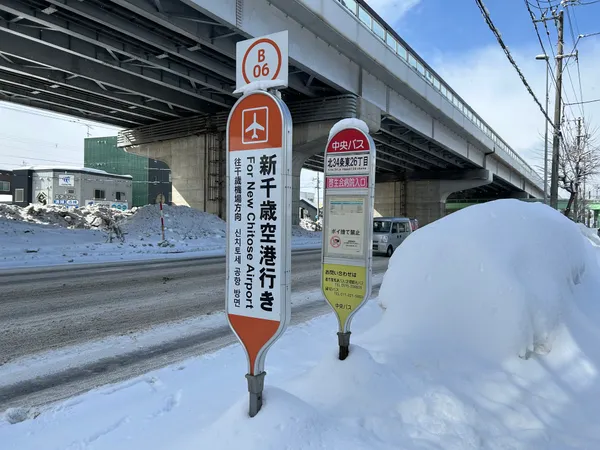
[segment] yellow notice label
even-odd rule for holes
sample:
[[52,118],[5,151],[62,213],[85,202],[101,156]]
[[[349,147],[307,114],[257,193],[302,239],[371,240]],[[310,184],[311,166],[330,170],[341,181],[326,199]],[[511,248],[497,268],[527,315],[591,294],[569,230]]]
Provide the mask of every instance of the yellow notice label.
[[365,298],[367,285],[366,268],[354,266],[335,264],[323,264],[322,283],[322,289],[327,301],[332,307],[338,316],[340,327],[340,331],[345,331],[348,316],[360,307]]

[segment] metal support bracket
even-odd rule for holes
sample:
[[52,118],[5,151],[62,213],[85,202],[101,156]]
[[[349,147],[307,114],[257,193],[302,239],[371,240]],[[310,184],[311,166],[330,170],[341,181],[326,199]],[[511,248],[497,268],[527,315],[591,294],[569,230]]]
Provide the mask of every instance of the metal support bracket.
[[350,336],[352,332],[338,332],[339,352],[339,360],[345,360],[349,354]]
[[245,374],[248,381],[249,401],[249,413],[250,417],[254,417],[260,410],[262,406],[262,396],[264,388],[264,381],[266,374],[264,370],[261,374],[255,375]]

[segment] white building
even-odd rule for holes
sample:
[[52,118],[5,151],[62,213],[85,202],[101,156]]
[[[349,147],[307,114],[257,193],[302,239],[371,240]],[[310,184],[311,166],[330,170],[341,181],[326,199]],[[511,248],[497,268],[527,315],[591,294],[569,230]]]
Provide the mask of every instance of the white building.
[[76,208],[83,206],[99,205],[124,210],[130,207],[132,196],[132,177],[128,175],[118,175],[95,169],[59,166],[51,167],[36,166],[14,169],[12,179],[14,204],[25,207],[29,204],[53,204]]

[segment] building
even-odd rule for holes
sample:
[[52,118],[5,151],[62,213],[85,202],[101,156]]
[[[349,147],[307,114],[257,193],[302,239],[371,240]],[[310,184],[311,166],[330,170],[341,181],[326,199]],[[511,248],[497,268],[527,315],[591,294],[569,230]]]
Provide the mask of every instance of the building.
[[301,197],[299,204],[299,215],[300,219],[308,219],[315,222],[318,211],[316,205],[308,200]]
[[163,202],[170,203],[172,190],[171,177],[171,172],[168,166],[163,162],[128,153],[117,147],[117,136],[86,138],[84,142],[84,167],[96,169],[116,174],[127,174],[132,176],[133,183],[132,206],[141,206],[159,203],[162,195]]
[[131,208],[132,186],[132,177],[128,175],[111,174],[106,172],[87,168],[53,167],[29,167],[12,170],[12,188],[13,204],[24,206],[31,204],[53,204],[76,208],[89,205],[106,206],[123,210]]
[[12,203],[12,193],[11,189],[12,181],[12,175],[13,177],[12,171],[3,169],[0,168],[0,204],[8,204]]
[[302,190],[300,192],[300,199],[304,199],[308,201],[313,204],[316,204],[315,197],[316,197],[314,192],[313,192]]

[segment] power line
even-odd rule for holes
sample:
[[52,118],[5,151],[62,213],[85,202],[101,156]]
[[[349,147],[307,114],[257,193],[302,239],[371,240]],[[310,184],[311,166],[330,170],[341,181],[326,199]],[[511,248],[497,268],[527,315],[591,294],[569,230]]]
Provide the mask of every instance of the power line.
[[[571,36],[574,43],[576,42],[575,36],[575,32],[572,19],[571,20],[571,15],[570,8],[566,7],[567,17],[569,23]],[[580,100],[583,100],[583,96],[580,71],[578,54],[577,53],[576,60],[578,75],[580,96]],[[575,91],[575,84],[573,81],[569,67],[568,63],[566,67],[567,72],[573,91],[576,101],[577,99],[577,94]],[[584,104],[580,104],[581,115],[585,117],[585,111],[583,105]],[[575,14],[573,11],[573,16]]]
[[551,123],[554,129],[553,121],[550,118],[542,105],[537,98],[535,94],[508,49],[504,43],[498,30],[492,21],[487,9],[481,0],[475,0],[486,22],[498,41],[507,57],[519,75],[526,88],[538,106],[540,110],[545,117],[547,121]]
[[82,146],[76,146],[54,142],[35,139],[31,139],[25,138],[18,136],[0,133],[0,140],[4,142],[11,141],[17,144],[23,145],[31,147],[35,146],[37,148],[51,148],[57,150],[57,149],[74,152],[81,152],[83,148]]
[[[84,126],[88,126],[81,120],[77,119],[69,119],[60,115],[56,114],[39,112],[34,110],[23,108],[19,108],[12,105],[8,106],[5,102],[0,101],[0,108],[23,113],[57,120],[61,120],[67,122],[79,124]],[[122,127],[114,126],[106,126],[94,121],[89,121],[94,124],[91,126],[95,127],[107,129],[122,129]]]
[[[539,30],[537,26],[537,22],[542,22],[544,26],[546,36],[553,59],[557,60],[558,56],[555,52],[551,37],[550,31],[547,24],[548,19],[546,18],[546,14],[549,10],[556,21],[554,13],[555,9],[551,8],[542,8],[539,2],[543,0],[536,0],[539,9],[543,11],[541,19],[537,21],[529,6],[530,2],[526,0],[526,5],[532,21],[542,49],[545,55],[548,55],[541,38],[539,34]],[[555,74],[548,59],[547,64],[552,76],[551,77],[552,83],[557,90],[558,90],[557,80],[558,74]],[[568,95],[566,91],[560,88],[560,97],[563,104],[571,103]],[[564,54],[559,56],[563,58]]]
[[600,102],[600,99],[595,99],[593,100],[583,101],[575,103],[571,103],[570,105],[577,104],[584,104]]

